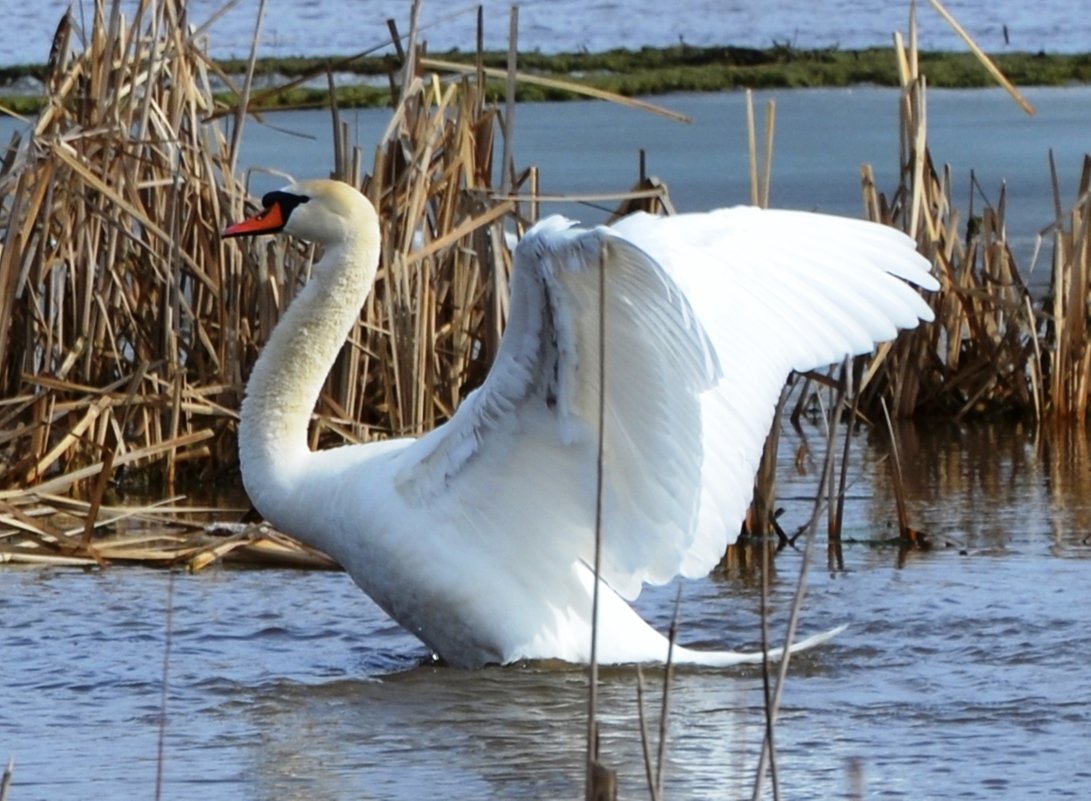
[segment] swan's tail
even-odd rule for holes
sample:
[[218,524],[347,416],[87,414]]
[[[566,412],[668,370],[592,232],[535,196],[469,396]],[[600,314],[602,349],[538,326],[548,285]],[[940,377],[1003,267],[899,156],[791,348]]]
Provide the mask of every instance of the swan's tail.
[[[675,664],[714,667],[723,667],[744,664],[753,664],[763,662],[764,652],[703,651],[674,646],[672,660]],[[819,645],[831,639],[846,629],[848,624],[843,624],[835,628],[794,643],[787,649],[789,654],[793,654]],[[769,660],[778,661],[783,657],[785,648],[781,647],[771,649],[767,652]]]

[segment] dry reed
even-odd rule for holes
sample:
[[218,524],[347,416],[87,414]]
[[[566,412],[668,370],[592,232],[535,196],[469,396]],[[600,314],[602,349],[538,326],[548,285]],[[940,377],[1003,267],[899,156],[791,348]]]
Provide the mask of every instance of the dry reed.
[[[920,251],[933,260],[942,289],[930,298],[937,319],[879,347],[874,355],[858,358],[854,367],[856,389],[843,405],[824,410],[827,416],[882,423],[884,405],[894,418],[938,417],[960,421],[971,417],[1027,419],[1056,426],[1083,425],[1091,398],[1091,345],[1088,340],[1088,318],[1091,313],[1091,244],[1087,241],[1091,207],[1091,157],[1084,160],[1077,200],[1065,211],[1050,157],[1054,190],[1054,222],[1041,232],[1053,242],[1051,282],[1045,296],[1033,297],[1019,270],[1006,240],[1004,186],[992,203],[972,174],[969,210],[962,214],[953,198],[953,167],[937,168],[928,144],[927,81],[918,60],[915,16],[910,18],[909,43],[895,36],[902,90],[899,118],[901,148],[899,182],[889,195],[880,191],[868,164],[861,171],[864,208],[867,218],[903,229],[918,241]],[[755,498],[745,530],[763,535],[777,531],[782,547],[794,538],[785,538],[775,518],[775,470],[778,427],[773,428],[755,485]],[[810,373],[792,391],[796,408],[790,418],[797,427],[803,408],[821,408],[817,387],[838,385],[832,374]],[[840,564],[840,508],[844,498],[849,441],[845,440],[839,490],[830,494],[830,565]],[[757,151],[751,110],[752,197],[760,203]],[[899,529],[914,548],[923,535],[911,528],[901,509]],[[1025,111],[1034,112],[1015,88],[1001,81]],[[998,71],[971,41],[971,48],[993,75]],[[734,564],[743,555],[729,552],[723,565]]]
[[[973,416],[1029,417],[1041,421],[1085,420],[1091,393],[1091,356],[1087,332],[1091,303],[1087,223],[1091,205],[1091,163],[1085,158],[1077,201],[1064,212],[1053,169],[1055,221],[1042,232],[1054,238],[1050,289],[1044,297],[1034,298],[1021,274],[1006,240],[1004,186],[992,203],[971,173],[972,194],[966,215],[960,214],[952,197],[953,171],[949,165],[938,169],[928,145],[926,76],[920,73],[916,49],[915,19],[911,18],[909,44],[896,37],[902,85],[900,115],[901,181],[889,198],[877,189],[870,166],[862,169],[864,205],[868,218],[900,227],[918,240],[920,250],[933,259],[942,288],[933,301],[937,319],[883,347],[869,365],[862,382],[862,406],[873,419],[884,394],[895,417],[929,414],[960,419]],[[1014,87],[1002,81],[1025,111],[1034,112]],[[996,70],[975,45],[973,49],[993,72]],[[975,214],[974,200],[984,204]]]
[[[244,215],[249,199],[234,171],[251,81],[244,75],[234,109],[217,105],[209,85],[214,66],[188,26],[183,2],[141,5],[130,23],[117,2],[97,8],[90,30],[82,33],[66,15],[58,29],[47,85],[50,103],[28,133],[11,141],[0,163],[0,499],[0,541],[8,558],[30,554],[69,559],[102,559],[100,530],[122,491],[171,493],[174,487],[236,481],[235,429],[243,382],[264,341],[311,268],[313,249],[291,240],[256,241],[244,249],[223,246],[218,233],[224,221]],[[506,316],[510,257],[505,231],[520,228],[538,213],[537,172],[494,163],[498,135],[512,135],[504,113],[485,101],[484,75],[472,73],[443,81],[410,46],[400,73],[392,78],[400,98],[365,176],[363,152],[352,147],[333,107],[334,175],[362,188],[381,212],[384,244],[376,285],[320,396],[311,435],[314,447],[423,433],[448,418],[468,391],[482,382],[499,344]],[[53,497],[84,498],[81,535],[26,522],[48,519]],[[650,181],[613,201],[669,208],[665,187]],[[168,562],[193,556],[167,544]]]
[[[84,554],[118,521],[119,493],[129,488],[171,494],[176,484],[235,482],[234,438],[241,387],[262,344],[311,267],[313,249],[287,240],[253,242],[244,249],[223,246],[218,231],[224,221],[243,215],[250,200],[235,170],[251,81],[244,76],[237,106],[217,105],[209,85],[215,69],[177,1],[139,6],[128,22],[116,2],[98,8],[86,33],[65,16],[55,38],[47,82],[49,103],[27,133],[15,137],[0,157],[0,545],[11,550],[28,538],[52,542],[54,556]],[[512,113],[485,102],[489,70],[429,61],[410,45],[392,82],[399,90],[391,121],[365,169],[365,153],[352,147],[334,106],[334,175],[361,187],[381,210],[384,242],[379,278],[314,410],[313,446],[423,433],[446,419],[488,370],[504,327],[510,257],[505,235],[537,217],[537,170],[517,170],[511,159]],[[856,394],[846,402],[854,418],[875,420],[884,397],[893,416],[1006,414],[1056,420],[1084,419],[1091,390],[1091,350],[1087,343],[1091,162],[1084,165],[1078,200],[1067,212],[1055,197],[1052,284],[1047,298],[1032,298],[1004,240],[1004,191],[964,223],[952,199],[952,169],[937,169],[927,145],[926,82],[917,67],[915,31],[900,52],[903,82],[901,182],[888,197],[876,187],[869,167],[862,174],[867,216],[908,230],[934,262],[944,289],[933,298],[938,318],[857,364]],[[633,193],[613,196],[621,213],[640,207],[672,212],[666,186],[642,175]],[[755,198],[767,197],[773,120],[770,108],[762,167],[754,159]],[[86,502],[73,523],[47,527],[58,498]],[[771,492],[763,503],[760,530],[774,524]],[[506,163],[496,164],[497,136],[505,139]],[[805,399],[817,384],[809,379],[798,394]],[[524,79],[511,68],[507,82]]]
[[224,208],[242,203],[229,169],[229,155],[220,132],[200,121],[212,109],[205,58],[187,36],[182,4],[141,5],[130,27],[115,4],[107,16],[100,5],[81,53],[72,56],[70,46],[79,33],[66,16],[58,30],[48,82],[50,103],[23,141],[12,142],[0,181],[4,242],[0,258],[0,392],[4,399],[1,486],[7,496],[30,486],[41,492],[87,491],[107,463],[117,475],[158,462],[168,480],[185,464],[225,455],[229,447],[218,432],[234,416],[240,372],[238,340],[223,334],[240,326],[229,297],[239,272],[223,255],[216,224]]

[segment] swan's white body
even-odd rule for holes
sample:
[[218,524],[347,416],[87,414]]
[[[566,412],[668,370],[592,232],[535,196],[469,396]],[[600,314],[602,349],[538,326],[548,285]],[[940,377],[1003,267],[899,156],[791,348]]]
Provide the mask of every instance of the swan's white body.
[[[487,381],[466,399],[449,422],[421,438],[310,452],[306,430],[319,390],[374,280],[380,233],[373,208],[359,193],[343,184],[317,180],[294,185],[265,203],[289,198],[283,230],[324,244],[327,252],[271,337],[249,380],[239,431],[243,480],[256,507],[273,525],[330,554],[387,613],[450,663],[464,667],[546,657],[582,663],[590,658],[599,405],[599,269],[605,267],[605,397],[603,534],[598,658],[606,664],[665,660],[668,640],[645,623],[627,604],[648,583],[707,574],[738,534],[777,397],[788,373],[839,361],[932,317],[928,306],[904,280],[934,289],[927,265],[904,235],[876,224],[806,213],[739,208],[665,218],[637,215],[608,228],[582,230],[555,216],[532,228],[516,249],[508,327]],[[762,655],[684,650],[674,650],[678,662],[720,665],[760,659]],[[225,234],[257,233],[272,226],[242,223]]]

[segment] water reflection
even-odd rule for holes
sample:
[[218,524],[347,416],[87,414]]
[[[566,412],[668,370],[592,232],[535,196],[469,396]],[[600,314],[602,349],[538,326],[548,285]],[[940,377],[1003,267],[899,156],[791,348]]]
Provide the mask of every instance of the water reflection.
[[[913,554],[898,568],[896,548],[882,543],[895,519],[885,437],[860,435],[853,442],[843,570],[811,569],[802,632],[811,633],[847,621],[851,627],[828,646],[794,660],[777,735],[782,797],[844,797],[860,786],[865,797],[1021,798],[1036,794],[1091,795],[1091,706],[1088,556],[1089,483],[1087,435],[969,424],[958,428],[899,426],[897,432],[912,523],[960,546]],[[215,570],[175,577],[165,750],[165,798],[186,799],[498,797],[555,799],[580,797],[582,786],[586,678],[581,670],[537,665],[469,672],[421,665],[425,649],[386,619],[341,573]],[[153,796],[169,582],[165,572],[124,568],[100,571],[6,568],[0,572],[0,756],[17,760],[12,799]],[[675,799],[748,797],[764,726],[760,672],[753,667],[726,671],[682,670],[673,683],[666,794]],[[681,586],[680,639],[694,646],[752,648],[760,641],[760,581],[750,559],[710,578],[654,589],[637,602],[642,615],[666,629]],[[634,669],[605,670],[602,697],[603,759],[620,771],[622,797],[646,797]],[[808,520],[821,453],[820,431],[787,434],[780,491],[789,532]],[[778,552],[769,577],[772,639],[781,640],[801,562],[799,550]],[[654,729],[662,673],[649,670],[648,710]]]
[[[1088,555],[1087,533],[1091,530],[1091,448],[1087,428],[1079,425],[1037,430],[1021,425],[972,425],[938,424],[925,426],[903,423],[896,427],[898,449],[902,460],[905,489],[915,517],[922,528],[978,548],[1009,548],[1016,542],[1033,546],[1048,541],[1055,556]],[[875,510],[894,504],[889,470],[875,472]],[[877,450],[888,451],[887,443],[875,442]]]
[[[551,670],[527,666],[469,672],[424,667],[375,681],[348,681],[307,688],[286,685],[252,703],[246,712],[256,729],[276,734],[252,745],[247,760],[253,762],[262,797],[416,799],[435,796],[437,788],[457,788],[458,797],[507,798],[578,798],[582,792],[585,753],[586,675],[574,669]],[[676,683],[673,703],[686,714],[684,732],[676,726],[667,769],[674,785],[691,798],[720,787],[733,764],[745,777],[747,755],[760,733],[751,717],[758,699],[754,681],[690,673]],[[639,793],[645,781],[636,707],[636,671],[616,669],[603,673],[603,752],[610,764],[621,768],[621,785],[630,796]],[[660,672],[648,674],[651,720],[658,718]],[[312,769],[299,769],[302,754]]]
[[[1017,423],[894,422],[894,431],[910,525],[927,533],[934,547],[984,550],[1049,547],[1054,556],[1091,556],[1091,433],[1084,425],[1039,428]],[[873,428],[853,432],[848,468],[843,536],[849,542],[893,543],[898,536],[897,511],[889,433],[885,429]],[[790,537],[803,530],[814,512],[826,445],[825,429],[808,422],[800,430],[786,429],[779,453],[777,497],[784,514],[777,520]],[[756,565],[760,552],[730,554],[731,560],[742,565]],[[821,504],[817,523],[823,544],[828,524],[828,504]],[[838,440],[834,474],[837,480],[842,443]]]

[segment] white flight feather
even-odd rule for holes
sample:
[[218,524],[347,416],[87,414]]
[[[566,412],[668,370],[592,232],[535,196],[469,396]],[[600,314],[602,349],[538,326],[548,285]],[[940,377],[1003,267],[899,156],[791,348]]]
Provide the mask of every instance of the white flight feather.
[[[662,660],[667,640],[644,623],[627,604],[645,584],[707,573],[737,535],[777,396],[789,371],[816,367],[861,352],[932,315],[928,306],[905,280],[927,289],[937,286],[908,237],[878,225],[820,215],[741,208],[663,218],[637,214],[610,228],[580,229],[555,216],[535,226],[516,248],[507,328],[489,378],[465,400],[449,422],[419,439],[311,453],[302,465],[275,470],[276,488],[262,493],[260,470],[251,483],[261,511],[286,530],[330,552],[387,612],[451,662],[468,665],[536,657],[585,661],[589,656],[599,392],[605,392],[602,582],[604,592],[598,655],[605,662]],[[729,665],[755,655],[681,651],[679,661]],[[601,389],[599,355],[600,269],[605,270],[605,387]],[[245,442],[256,464],[263,442]],[[318,289],[300,303],[321,304]]]

